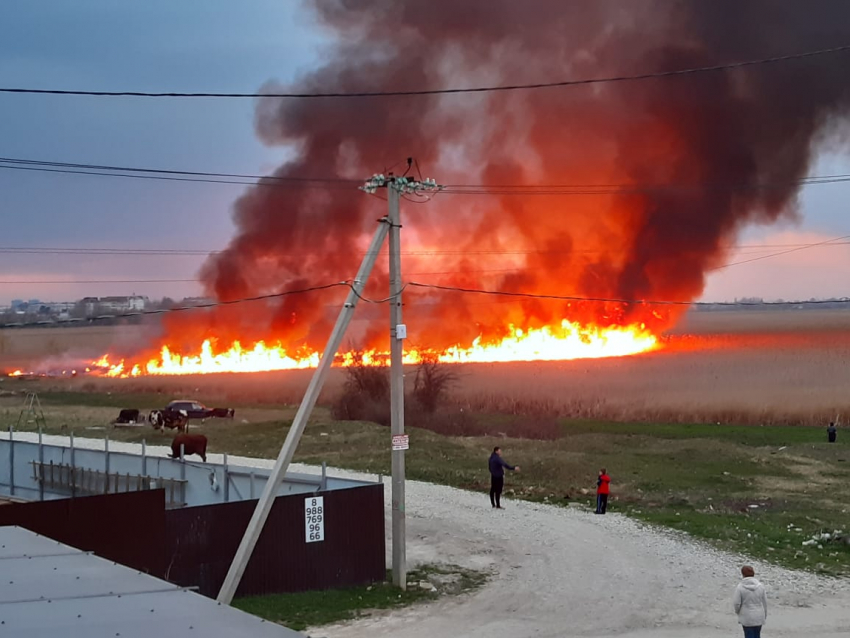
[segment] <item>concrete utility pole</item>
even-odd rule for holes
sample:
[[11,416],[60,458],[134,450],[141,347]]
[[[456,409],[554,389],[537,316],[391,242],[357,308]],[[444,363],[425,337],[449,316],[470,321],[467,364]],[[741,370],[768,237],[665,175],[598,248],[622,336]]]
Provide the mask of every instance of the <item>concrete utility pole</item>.
[[[440,189],[434,180],[416,181],[409,178],[378,175],[371,182],[377,187],[386,186],[388,198],[389,244],[390,305],[391,403],[391,433],[393,442],[391,455],[392,479],[392,564],[393,584],[406,590],[407,580],[406,545],[405,453],[408,444],[404,428],[404,400],[403,341],[407,335],[406,327],[402,322],[402,290],[400,240],[400,197],[404,194],[420,195]],[[365,188],[368,193],[375,189]]]
[[388,184],[389,256],[390,302],[391,404],[391,432],[394,444],[391,455],[392,481],[392,567],[394,585],[404,590],[407,582],[406,547],[405,474],[405,452],[402,445],[396,445],[397,437],[404,435],[404,386],[403,363],[403,340],[406,336],[406,328],[402,323],[402,297],[400,242],[400,193],[394,182]]
[[230,604],[234,596],[271,509],[278,491],[323,385],[342,339],[352,317],[358,300],[362,294],[367,279],[372,269],[389,230],[389,220],[382,218],[374,235],[332,332],[323,355],[306,391],[275,464],[264,488],[217,598],[218,603]]

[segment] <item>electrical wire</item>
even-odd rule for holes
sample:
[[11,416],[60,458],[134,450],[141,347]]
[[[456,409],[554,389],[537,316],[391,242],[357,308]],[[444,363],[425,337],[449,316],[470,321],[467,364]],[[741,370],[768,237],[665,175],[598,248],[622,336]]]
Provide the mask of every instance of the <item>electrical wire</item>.
[[[190,279],[146,279],[124,280],[111,279],[89,280],[0,280],[0,285],[7,284],[64,284],[68,285],[89,284],[131,283],[136,284],[171,283],[198,283],[197,277]],[[802,250],[818,247],[850,245],[850,241],[838,241],[845,239],[850,239],[850,235],[815,243],[791,245],[793,248],[760,256],[707,269],[707,272],[720,270],[730,267],[796,252]],[[551,271],[551,268],[518,267],[506,269],[479,269],[408,273],[409,276],[453,276],[457,275],[528,272],[543,270]],[[360,297],[362,299],[371,303],[382,303],[395,298],[391,296],[384,300],[376,302]],[[606,251],[573,251],[597,254],[610,254]],[[740,254],[750,254],[764,251],[751,251]]]
[[0,285],[5,284],[57,284],[75,285],[90,284],[105,284],[109,283],[134,284],[189,283],[198,282],[198,279],[149,279],[119,280],[115,279],[109,280],[16,280],[0,280]]
[[330,183],[361,184],[362,180],[349,179],[334,177],[308,177],[261,175],[237,173],[229,173],[179,170],[142,167],[136,167],[63,162],[17,158],[0,157],[0,163],[14,164],[28,166],[44,166],[49,167],[129,172],[170,174],[171,175],[211,177],[250,179],[261,179],[279,182],[309,182]]
[[368,303],[377,304],[382,304],[391,301],[400,297],[406,288],[408,284],[404,284],[398,292],[391,295],[383,299],[375,300],[367,298],[363,296],[352,286],[351,289],[355,296],[361,300]]
[[348,189],[354,187],[351,185],[325,183],[317,181],[297,180],[289,182],[266,181],[272,177],[263,177],[255,181],[192,177],[176,177],[164,175],[109,172],[90,170],[57,169],[41,167],[0,165],[1,170],[12,170],[42,172],[59,174],[80,175],[163,181],[199,183],[206,183],[255,186],[266,187],[286,187],[336,189]]
[[324,98],[365,98],[403,96],[421,96],[434,95],[501,92],[564,87],[655,79],[722,71],[841,53],[850,50],[850,44],[829,48],[769,57],[698,67],[635,74],[550,82],[456,88],[385,91],[332,92],[269,92],[262,93],[216,92],[164,92],[43,89],[12,87],[1,87],[0,93],[108,97],[189,98]]
[[796,186],[800,187],[850,182],[850,174],[809,176],[787,181],[765,182],[743,182],[739,181],[721,182],[638,184],[590,184],[586,185],[574,184],[548,185],[523,184],[505,185],[445,185],[436,193],[444,195],[501,196],[593,196],[616,195],[655,194],[667,191],[726,191],[730,189],[745,191],[769,191]]
[[[346,190],[360,185],[363,181],[333,176],[317,177],[258,175],[201,171],[187,171],[149,167],[119,166],[0,157],[0,169],[78,175],[186,182],[272,187],[290,187],[340,189]],[[485,196],[575,196],[639,194],[673,190],[709,190],[730,189],[770,190],[792,186],[808,186],[850,182],[850,174],[804,176],[795,180],[754,183],[736,181],[722,182],[634,184],[568,184],[445,184],[434,194]],[[432,196],[419,195],[429,201]],[[416,160],[415,169],[420,173]]]
[[[225,251],[218,250],[122,248],[118,247],[100,248],[22,247],[0,246],[0,254],[32,254],[41,255],[50,254],[74,256],[147,256],[205,256],[219,254]],[[547,255],[590,254],[594,255],[623,254],[623,250],[573,249],[554,250],[550,249],[507,249],[503,250],[418,250],[400,251],[402,256],[439,256],[526,255]],[[824,246],[839,246],[850,245],[850,241],[837,241],[833,239],[826,242],[795,244],[731,244],[722,247],[728,250],[740,249],[751,250]],[[287,252],[289,256],[308,256],[312,253],[295,253]],[[364,256],[366,251],[353,253],[359,256]],[[378,254],[387,254],[385,248]],[[349,252],[341,250],[335,252]]]
[[407,286],[435,290],[506,297],[540,299],[565,301],[611,303],[634,305],[700,306],[751,306],[816,304],[839,303],[850,303],[850,297],[828,300],[790,301],[760,302],[746,302],[742,301],[726,302],[710,302],[616,298],[581,296],[554,295],[504,291],[448,286],[415,282],[408,282]]
[[807,245],[804,245],[789,249],[736,262],[728,263],[718,267],[708,269],[708,271],[715,271],[720,270],[734,266],[750,263],[787,254],[820,246],[835,245],[841,245],[832,243],[849,239],[850,235],[843,236]]

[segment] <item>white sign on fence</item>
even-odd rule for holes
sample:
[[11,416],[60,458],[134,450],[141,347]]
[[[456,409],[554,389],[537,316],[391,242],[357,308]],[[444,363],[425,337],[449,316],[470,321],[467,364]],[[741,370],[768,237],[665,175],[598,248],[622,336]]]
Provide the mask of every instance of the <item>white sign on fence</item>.
[[305,500],[305,537],[307,543],[314,542],[319,542],[324,540],[324,516],[323,497],[307,497]]
[[409,450],[409,435],[405,434],[403,435],[396,435],[392,436],[392,451],[405,450]]

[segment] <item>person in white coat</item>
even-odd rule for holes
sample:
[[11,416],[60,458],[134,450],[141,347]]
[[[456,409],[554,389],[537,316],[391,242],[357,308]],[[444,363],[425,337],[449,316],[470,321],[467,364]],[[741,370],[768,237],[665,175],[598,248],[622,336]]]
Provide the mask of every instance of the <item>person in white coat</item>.
[[741,572],[743,577],[736,589],[734,597],[734,610],[738,617],[738,622],[742,625],[745,638],[761,638],[761,627],[765,624],[767,616],[767,605],[765,589],[762,583],[755,578],[754,569],[750,566],[743,566]]

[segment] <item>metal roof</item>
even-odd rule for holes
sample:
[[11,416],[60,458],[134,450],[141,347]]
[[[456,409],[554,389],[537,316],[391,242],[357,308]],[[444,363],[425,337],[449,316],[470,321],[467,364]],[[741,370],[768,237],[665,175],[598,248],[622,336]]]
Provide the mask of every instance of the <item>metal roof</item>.
[[55,638],[58,634],[68,638],[147,638],[151,636],[221,638],[303,638],[302,634],[263,620],[167,582],[62,544],[19,527],[0,527],[0,636],[7,638]]

